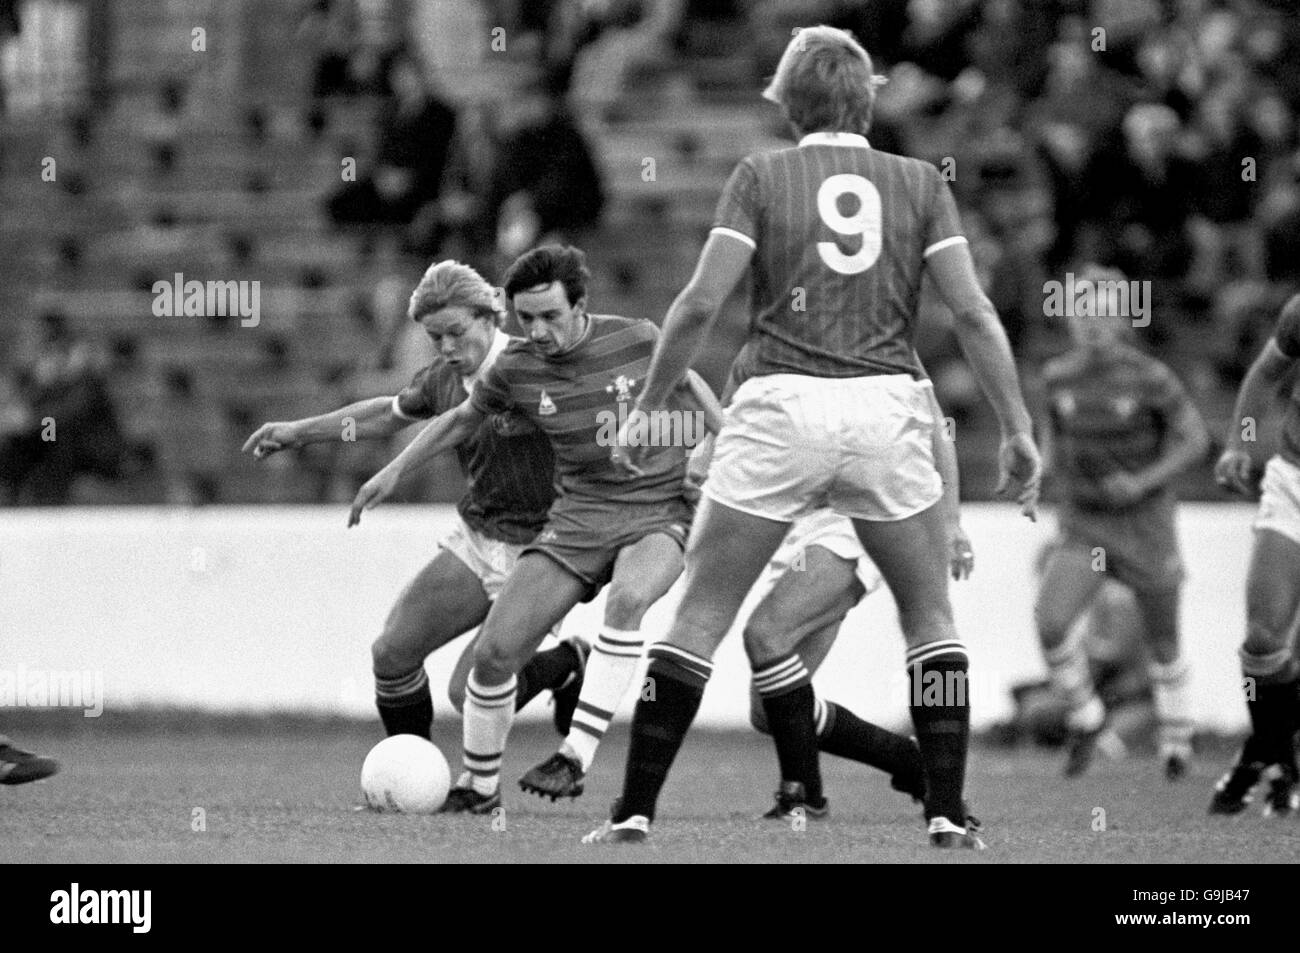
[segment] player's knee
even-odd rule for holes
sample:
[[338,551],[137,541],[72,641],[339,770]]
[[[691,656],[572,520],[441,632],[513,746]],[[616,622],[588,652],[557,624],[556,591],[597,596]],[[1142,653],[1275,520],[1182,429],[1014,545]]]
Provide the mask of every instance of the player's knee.
[[465,701],[466,684],[468,669],[462,673],[458,672],[449,682],[447,691],[451,703],[456,712],[463,713]]
[[614,628],[629,630],[638,628],[652,601],[648,595],[638,591],[635,586],[617,584],[611,585],[606,599],[605,616],[607,624]]
[[1034,613],[1035,623],[1040,645],[1046,649],[1052,649],[1062,644],[1067,637],[1070,625],[1069,621],[1063,618],[1060,613],[1054,612],[1051,607],[1041,601],[1035,606]]
[[770,624],[766,620],[751,618],[743,633],[743,642],[746,653],[752,667],[756,668],[765,665],[782,654],[783,632],[779,626]]
[[490,678],[494,681],[507,679],[521,668],[521,662],[516,651],[494,639],[480,638],[474,648],[474,670],[482,677]]
[[423,659],[414,657],[412,653],[390,638],[386,634],[374,641],[371,646],[372,662],[372,670],[379,677],[394,677],[408,673],[423,663]]

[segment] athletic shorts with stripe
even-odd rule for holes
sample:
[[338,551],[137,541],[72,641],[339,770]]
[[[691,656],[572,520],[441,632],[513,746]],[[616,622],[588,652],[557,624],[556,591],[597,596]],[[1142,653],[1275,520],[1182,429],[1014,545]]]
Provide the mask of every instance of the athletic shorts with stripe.
[[765,518],[789,522],[815,509],[828,508],[843,515],[873,521],[898,521],[923,511],[938,501],[943,487],[932,453],[932,432],[936,424],[930,400],[930,382],[902,374],[841,378],[825,378],[791,374],[752,376],[740,385],[726,411],[703,494],[727,507]]
[[693,516],[693,508],[684,498],[648,503],[602,501],[561,495],[552,506],[547,523],[533,543],[523,546],[522,553],[538,552],[545,554],[588,586],[582,601],[591,601],[611,579],[616,561],[621,550],[652,534],[664,533],[684,549]]

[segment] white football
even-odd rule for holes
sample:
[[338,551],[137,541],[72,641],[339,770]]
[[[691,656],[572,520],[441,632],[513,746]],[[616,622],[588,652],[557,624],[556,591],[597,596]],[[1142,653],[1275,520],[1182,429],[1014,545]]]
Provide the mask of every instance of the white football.
[[439,749],[427,739],[412,734],[402,734],[386,738],[371,749],[362,766],[361,787],[368,807],[376,811],[421,814],[436,813],[445,803],[450,785],[450,773],[448,763]]

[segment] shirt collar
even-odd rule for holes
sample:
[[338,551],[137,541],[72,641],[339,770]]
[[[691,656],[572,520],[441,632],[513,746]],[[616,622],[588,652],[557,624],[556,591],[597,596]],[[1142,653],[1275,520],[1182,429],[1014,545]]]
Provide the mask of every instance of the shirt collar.
[[480,378],[492,365],[500,354],[504,351],[510,340],[509,336],[499,328],[497,328],[492,342],[483,360],[473,373],[462,377],[462,384],[467,394],[472,392],[475,384]]
[[846,146],[862,148],[870,148],[869,143],[865,136],[859,134],[844,132],[816,132],[805,135],[799,142],[799,147],[814,145],[823,145]]

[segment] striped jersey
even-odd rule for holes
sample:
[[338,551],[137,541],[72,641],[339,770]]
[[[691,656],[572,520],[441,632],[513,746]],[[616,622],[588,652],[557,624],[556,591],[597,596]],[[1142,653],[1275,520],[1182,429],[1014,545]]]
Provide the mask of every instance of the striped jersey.
[[[491,414],[515,413],[523,416],[548,435],[552,443],[561,493],[604,501],[661,502],[682,496],[687,448],[681,442],[649,450],[642,464],[643,474],[636,477],[615,466],[609,457],[618,431],[644,382],[659,332],[652,322],[591,314],[584,334],[571,348],[559,354],[544,355],[525,340],[514,340],[476,385],[471,398],[475,410]],[[669,399],[668,410],[682,410],[675,395]]]
[[[1065,501],[1086,509],[1113,509],[1099,487],[1103,478],[1120,471],[1136,472],[1147,467],[1159,457],[1171,422],[1188,408],[1195,408],[1181,383],[1163,363],[1130,346],[1120,345],[1101,353],[1084,349],[1073,351],[1049,362],[1043,370],[1047,414],[1052,438],[1054,471],[1063,488]],[[1147,499],[1172,494],[1168,487],[1154,489]]]
[[[1295,295],[1285,304],[1275,329],[1274,337],[1278,347],[1287,358],[1300,359],[1300,295]],[[1279,452],[1283,459],[1300,467],[1300,381],[1292,389],[1288,400],[1284,418]]]
[[749,156],[739,163],[725,187],[714,218],[714,228],[749,244],[755,251],[752,263],[752,337],[757,340],[756,374],[791,373],[825,378],[903,373],[919,375],[913,348],[915,318],[925,257],[940,249],[965,240],[952,193],[933,164],[873,150],[863,136],[846,133],[816,133],[803,137],[798,146]]
[[[548,438],[521,414],[506,411],[490,415],[471,438],[455,449],[469,487],[456,508],[467,525],[488,537],[517,545],[531,542],[544,525],[555,495],[554,458]],[[461,375],[439,358],[418,373],[393,400],[399,415],[414,419],[427,419],[449,411],[469,398]]]

